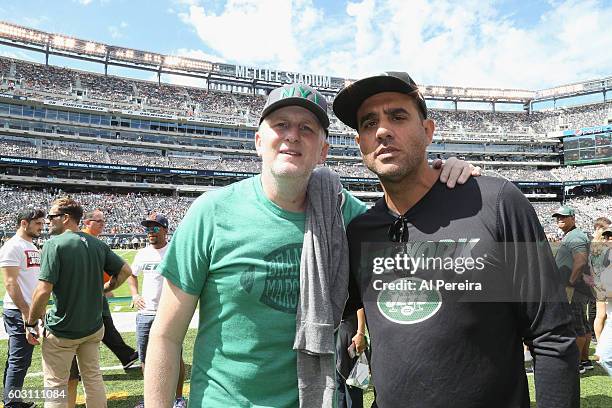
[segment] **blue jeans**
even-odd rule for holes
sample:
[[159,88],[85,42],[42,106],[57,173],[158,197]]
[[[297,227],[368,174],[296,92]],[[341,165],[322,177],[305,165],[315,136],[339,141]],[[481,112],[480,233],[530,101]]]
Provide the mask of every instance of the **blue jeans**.
[[363,408],[363,389],[346,385],[344,378],[339,374],[341,373],[336,372],[336,387],[338,398],[338,408]]
[[3,400],[7,408],[15,405],[19,405],[20,400],[8,400],[8,392],[12,389],[22,389],[27,370],[30,366],[34,347],[28,343],[26,339],[23,319],[20,311],[16,309],[4,309],[3,316],[5,330],[9,337],[8,344],[7,357],[3,379],[4,391]]
[[149,333],[155,317],[155,315],[146,315],[138,313],[136,316],[136,335],[137,349],[141,362],[145,364],[146,355],[146,351],[149,339]]

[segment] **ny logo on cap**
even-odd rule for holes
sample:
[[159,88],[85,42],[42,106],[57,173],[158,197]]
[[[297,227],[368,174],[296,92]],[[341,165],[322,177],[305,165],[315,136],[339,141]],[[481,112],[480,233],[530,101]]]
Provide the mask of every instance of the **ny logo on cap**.
[[310,89],[297,85],[295,86],[285,87],[281,89],[280,99],[283,99],[291,97],[300,97],[305,99],[309,99],[318,105],[320,105],[318,96],[316,92],[314,92]]

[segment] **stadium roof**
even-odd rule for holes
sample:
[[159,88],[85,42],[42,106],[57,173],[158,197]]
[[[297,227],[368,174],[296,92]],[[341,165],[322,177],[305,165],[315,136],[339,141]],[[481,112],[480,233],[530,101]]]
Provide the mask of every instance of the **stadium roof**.
[[[295,82],[307,83],[324,91],[335,92],[354,80],[307,73],[289,72],[212,62],[198,59],[161,54],[153,52],[115,46],[55,33],[51,33],[6,22],[0,21],[0,44],[41,52],[47,55],[55,55],[112,65],[170,74],[192,76],[206,79],[210,81],[233,82],[245,85],[255,85],[272,88],[282,83]],[[471,88],[435,85],[421,85],[420,89],[426,98],[437,100],[475,101],[485,101],[519,103],[527,103],[533,100],[544,100],[567,96],[603,92],[612,88],[612,76],[600,79],[581,82],[535,91],[530,90],[471,87]]]

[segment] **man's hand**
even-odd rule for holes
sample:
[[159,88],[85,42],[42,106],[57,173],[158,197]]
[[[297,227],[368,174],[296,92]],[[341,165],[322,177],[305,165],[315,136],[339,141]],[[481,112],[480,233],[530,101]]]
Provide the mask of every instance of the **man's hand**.
[[357,332],[355,336],[352,337],[352,343],[354,343],[357,354],[361,354],[367,347],[367,341],[364,334],[360,332]]
[[433,169],[442,169],[439,180],[446,184],[448,188],[455,188],[456,183],[463,184],[472,176],[477,177],[481,175],[481,168],[473,166],[473,165],[463,160],[457,159],[456,157],[452,157],[444,162],[440,159],[435,159],[432,164]]
[[139,310],[144,310],[146,306],[143,297],[137,294],[132,296],[132,307],[136,307]]
[[117,278],[116,276],[112,276],[105,284],[104,282],[103,292],[105,295],[115,289],[117,285]]
[[40,338],[40,331],[38,322],[37,321],[36,326],[32,327],[28,327],[28,326],[25,327],[26,335],[26,339],[29,344],[34,345],[40,345],[39,336]]
[[593,276],[588,274],[583,274],[583,276],[582,277],[584,282],[590,287],[595,287],[595,281]]

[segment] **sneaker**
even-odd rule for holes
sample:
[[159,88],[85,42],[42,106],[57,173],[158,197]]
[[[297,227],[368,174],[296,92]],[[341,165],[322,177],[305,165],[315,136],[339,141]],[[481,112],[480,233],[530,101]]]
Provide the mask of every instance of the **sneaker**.
[[578,366],[579,374],[583,374],[587,371],[586,370],[580,362]]
[[130,360],[125,364],[123,365],[123,369],[126,370],[127,370],[133,367],[135,363],[136,363],[139,361],[139,357],[137,351],[130,356]]
[[140,401],[136,406],[133,407],[136,408],[144,408],[144,400]]
[[584,360],[579,364],[586,370],[593,370],[594,368],[594,366],[591,360]]
[[187,406],[187,401],[182,397],[178,398],[177,398],[174,403],[173,408],[186,408]]
[[534,370],[532,366],[529,366],[525,367],[525,372],[528,374],[533,374],[534,372]]

